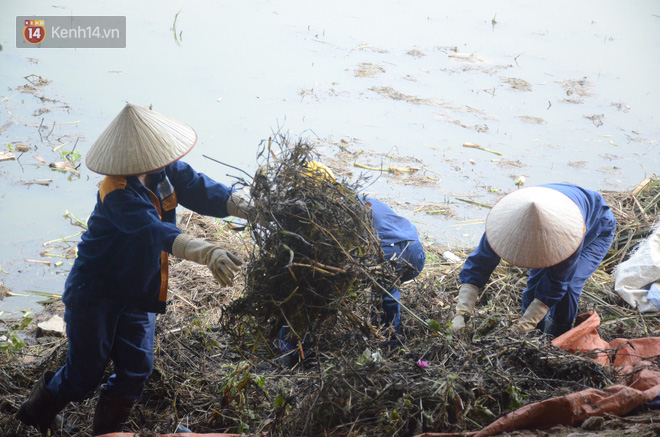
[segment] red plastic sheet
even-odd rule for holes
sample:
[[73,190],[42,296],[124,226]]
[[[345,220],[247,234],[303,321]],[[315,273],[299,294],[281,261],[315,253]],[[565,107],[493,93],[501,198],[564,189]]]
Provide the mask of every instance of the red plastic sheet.
[[[161,434],[156,437],[234,437],[245,436],[240,434],[212,433],[205,433],[201,434],[197,433],[176,433],[172,434]],[[137,434],[133,433],[113,433],[105,434],[97,437],[133,437]]]
[[603,390],[589,389],[565,396],[553,398],[524,406],[498,419],[480,431],[467,433],[425,433],[417,437],[446,437],[452,435],[481,437],[490,436],[519,429],[545,429],[560,425],[576,426],[590,417],[608,414],[621,416],[650,401],[660,395],[660,370],[646,359],[656,359],[660,354],[660,337],[633,339],[616,339],[609,343],[603,340],[596,330],[600,325],[600,319],[594,310],[579,316],[576,327],[552,341],[553,345],[571,352],[591,353],[599,364],[616,366],[621,376],[620,384],[609,387]]

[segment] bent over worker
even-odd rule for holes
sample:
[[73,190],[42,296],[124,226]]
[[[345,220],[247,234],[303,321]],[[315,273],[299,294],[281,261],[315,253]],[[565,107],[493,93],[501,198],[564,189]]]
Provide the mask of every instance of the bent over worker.
[[[370,207],[375,231],[386,259],[394,263],[396,273],[400,282],[405,282],[413,279],[419,275],[424,268],[426,256],[416,228],[408,219],[397,214],[392,208],[380,201],[369,197],[364,197],[364,204]],[[383,321],[385,326],[392,325],[397,334],[401,333],[400,324],[400,290],[396,287],[392,287],[387,294],[383,294],[382,307],[384,314]],[[307,165],[312,176],[336,183],[336,179],[331,169],[319,162],[313,161]]]
[[[413,279],[421,273],[425,265],[426,255],[415,226],[407,219],[397,214],[392,208],[380,201],[369,197],[364,197],[363,203],[370,208],[375,231],[386,259],[394,263],[395,271],[400,282],[405,282]],[[383,326],[392,326],[397,335],[401,333],[400,312],[400,297],[401,293],[398,287],[394,286],[387,290],[389,294],[383,292],[382,305],[383,314],[380,318]],[[326,180],[333,184],[337,183],[334,174],[330,168],[317,161],[312,161],[307,164],[308,171],[307,175],[316,178]],[[284,326],[280,331],[278,346],[284,352],[292,351],[297,348],[290,340],[291,332],[289,326]],[[303,348],[310,339],[310,333],[307,333],[303,342]],[[397,344],[396,338],[393,342]]]
[[[423,246],[420,241],[416,227],[407,219],[397,214],[387,205],[375,199],[366,197],[365,202],[371,207],[374,226],[381,243],[381,247],[387,259],[395,263],[396,272],[402,283],[413,279],[419,275],[424,268],[426,256]],[[384,294],[382,302],[382,306],[385,316],[384,321],[386,326],[391,323],[397,334],[401,333],[400,322],[400,291],[396,286],[389,289],[390,295]]]
[[63,297],[68,345],[66,364],[56,372],[47,371],[35,384],[28,398],[20,407],[16,418],[45,432],[58,414],[70,401],[81,401],[91,395],[101,382],[108,362],[112,359],[115,370],[101,389],[93,421],[93,436],[121,431],[134,403],[141,395],[153,368],[153,353],[156,313],[165,313],[168,281],[168,254],[208,266],[216,280],[224,286],[229,285],[242,262],[236,255],[220,247],[185,235],[176,225],[176,207],[178,203],[198,213],[218,217],[231,215],[247,218],[246,202],[233,194],[230,188],[197,172],[179,159],[191,150],[197,139],[195,131],[187,125],[145,108],[128,104],[94,143],[86,157],[86,164],[93,171],[107,176],[101,181],[96,204],[78,248],[78,255],[66,282]]
[[571,329],[578,311],[578,302],[585,282],[597,269],[606,255],[615,234],[616,221],[608,205],[599,193],[573,185],[555,183],[521,189],[502,198],[492,209],[486,219],[485,232],[477,248],[466,260],[459,277],[461,282],[455,316],[449,329],[455,332],[465,327],[465,318],[474,311],[480,288],[484,287],[501,258],[516,266],[530,269],[526,288],[522,294],[523,315],[514,326],[519,332],[527,333],[536,327],[552,337],[558,336]]

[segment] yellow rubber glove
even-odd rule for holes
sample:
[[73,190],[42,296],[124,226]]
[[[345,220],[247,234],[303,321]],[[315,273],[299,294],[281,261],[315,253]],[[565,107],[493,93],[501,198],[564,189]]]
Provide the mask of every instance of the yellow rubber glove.
[[449,330],[452,332],[457,332],[465,327],[465,316],[471,314],[474,310],[478,297],[479,289],[474,285],[466,283],[461,285],[459,290],[458,301],[456,308],[456,314],[451,323]]
[[176,257],[192,261],[200,264],[207,265],[216,280],[223,286],[227,286],[233,283],[234,272],[238,271],[243,262],[242,260],[232,253],[220,247],[204,241],[192,238],[184,234],[179,234],[173,242],[172,254]]
[[527,333],[533,330],[537,325],[545,316],[549,310],[548,306],[538,299],[535,299],[528,307],[521,319],[516,323],[515,328],[522,333]]

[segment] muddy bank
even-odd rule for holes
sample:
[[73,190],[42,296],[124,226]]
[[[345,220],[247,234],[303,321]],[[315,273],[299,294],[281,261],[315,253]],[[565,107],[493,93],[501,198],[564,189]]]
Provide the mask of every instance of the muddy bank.
[[[158,318],[155,368],[144,395],[127,428],[144,436],[172,432],[180,423],[196,432],[267,432],[271,435],[308,435],[321,433],[359,435],[413,435],[425,432],[475,431],[502,415],[522,405],[590,387],[601,388],[613,384],[618,376],[583,356],[571,355],[552,347],[541,334],[513,338],[508,335],[508,325],[519,316],[520,295],[527,271],[504,265],[498,267],[487,296],[488,310],[480,309],[470,321],[470,335],[450,336],[445,327],[451,318],[458,285],[458,272],[467,253],[425,242],[428,262],[421,276],[402,287],[402,302],[422,320],[436,320],[440,331],[432,331],[405,312],[403,346],[383,349],[382,338],[377,329],[369,336],[360,335],[339,321],[323,349],[311,348],[308,358],[293,367],[279,365],[274,340],[251,336],[239,326],[220,330],[224,306],[242,295],[244,275],[239,274],[233,287],[220,289],[205,268],[185,261],[171,259],[170,305],[167,314]],[[2,428],[7,436],[36,434],[23,428],[12,417],[37,375],[64,363],[67,341],[59,337],[36,337],[35,323],[51,314],[62,314],[62,303],[56,302],[25,327],[20,327],[21,320],[5,321],[3,330],[13,325],[25,344],[12,352],[2,353]],[[580,303],[580,312],[595,309],[604,321],[598,332],[608,341],[616,337],[635,338],[660,335],[660,315],[639,315],[612,292],[613,280],[610,269],[606,266],[588,281]],[[621,431],[651,436],[659,430],[654,413],[640,410],[622,418],[608,417],[586,421],[580,428],[560,427],[542,431],[519,431],[509,435],[620,435]],[[253,248],[248,233],[230,231],[226,225],[189,213],[180,215],[180,227],[188,233],[224,246],[246,258]],[[607,194],[621,225],[616,241],[639,241],[648,230],[638,218],[640,211],[630,192]],[[89,429],[96,398],[66,407],[65,415],[84,431]],[[624,256],[630,245],[614,245],[612,258]]]

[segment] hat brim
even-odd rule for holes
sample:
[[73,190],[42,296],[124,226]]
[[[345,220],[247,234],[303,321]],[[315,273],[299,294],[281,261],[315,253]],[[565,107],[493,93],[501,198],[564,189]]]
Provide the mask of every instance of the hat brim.
[[90,170],[103,175],[120,176],[130,176],[154,172],[162,169],[183,157],[193,148],[197,141],[197,135],[193,128],[167,116],[137,105],[128,104],[102,133],[92,146],[87,154],[85,161],[87,166]]

